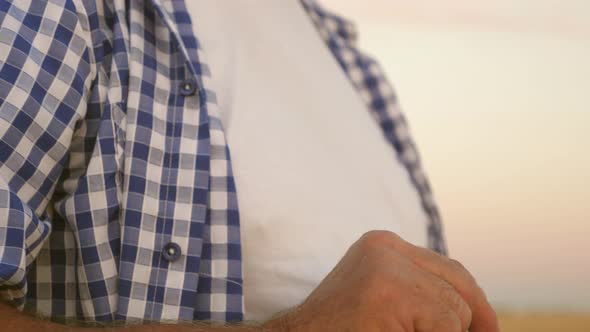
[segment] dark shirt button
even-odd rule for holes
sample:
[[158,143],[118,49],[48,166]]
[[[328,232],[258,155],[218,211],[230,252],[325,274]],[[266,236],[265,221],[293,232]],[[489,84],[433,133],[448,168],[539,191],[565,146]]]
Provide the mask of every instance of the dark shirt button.
[[164,247],[162,253],[163,258],[168,261],[172,262],[176,260],[180,257],[181,253],[181,249],[179,245],[178,244],[173,242],[168,242]]
[[187,79],[182,82],[181,82],[179,90],[180,90],[180,94],[184,96],[191,96],[195,94],[197,90],[197,85],[195,81],[191,79]]

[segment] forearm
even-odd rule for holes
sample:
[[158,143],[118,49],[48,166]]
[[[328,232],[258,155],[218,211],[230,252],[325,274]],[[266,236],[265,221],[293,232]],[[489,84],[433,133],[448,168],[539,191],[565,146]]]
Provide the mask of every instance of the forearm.
[[189,322],[177,324],[151,324],[135,325],[116,327],[93,327],[77,325],[66,325],[55,323],[23,313],[5,304],[0,302],[0,330],[16,332],[27,332],[31,331],[46,332],[131,332],[214,332],[260,332],[264,331],[262,327],[251,325],[232,325],[222,326],[196,322]]

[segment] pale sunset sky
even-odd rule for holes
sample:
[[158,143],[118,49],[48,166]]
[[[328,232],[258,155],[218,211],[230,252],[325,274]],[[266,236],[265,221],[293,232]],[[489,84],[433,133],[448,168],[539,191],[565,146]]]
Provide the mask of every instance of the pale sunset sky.
[[460,260],[473,272],[498,308],[530,310],[563,310],[590,311],[590,1],[586,0],[412,0],[321,0],[325,6],[354,20],[360,32],[360,45],[380,61],[395,86],[416,140],[443,214],[451,255]]

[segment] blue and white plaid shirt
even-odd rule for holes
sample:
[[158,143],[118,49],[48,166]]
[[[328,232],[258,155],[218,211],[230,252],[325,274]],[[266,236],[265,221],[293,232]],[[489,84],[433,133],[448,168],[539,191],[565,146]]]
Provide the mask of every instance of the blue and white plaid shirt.
[[[0,0],[0,298],[55,320],[81,319],[91,321],[242,320],[243,311],[239,213],[228,148],[215,108],[216,95],[207,84],[212,73],[200,59],[202,51],[191,27],[191,20],[182,1],[146,0]],[[429,216],[429,247],[444,254],[445,250],[438,213],[394,93],[377,64],[355,47],[355,34],[352,24],[320,8],[313,0],[301,0],[313,23],[358,91],[407,170],[421,196],[424,209]]]

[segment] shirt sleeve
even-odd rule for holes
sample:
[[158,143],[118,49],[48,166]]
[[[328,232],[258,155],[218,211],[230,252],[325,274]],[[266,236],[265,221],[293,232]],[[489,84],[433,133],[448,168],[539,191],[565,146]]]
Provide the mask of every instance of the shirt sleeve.
[[46,210],[68,157],[71,139],[77,123],[84,118],[87,106],[87,97],[94,73],[91,64],[91,49],[88,45],[89,35],[83,15],[73,1],[10,1],[0,0],[0,299],[19,307],[23,307],[27,290],[27,271],[51,233],[51,222],[46,216]]

